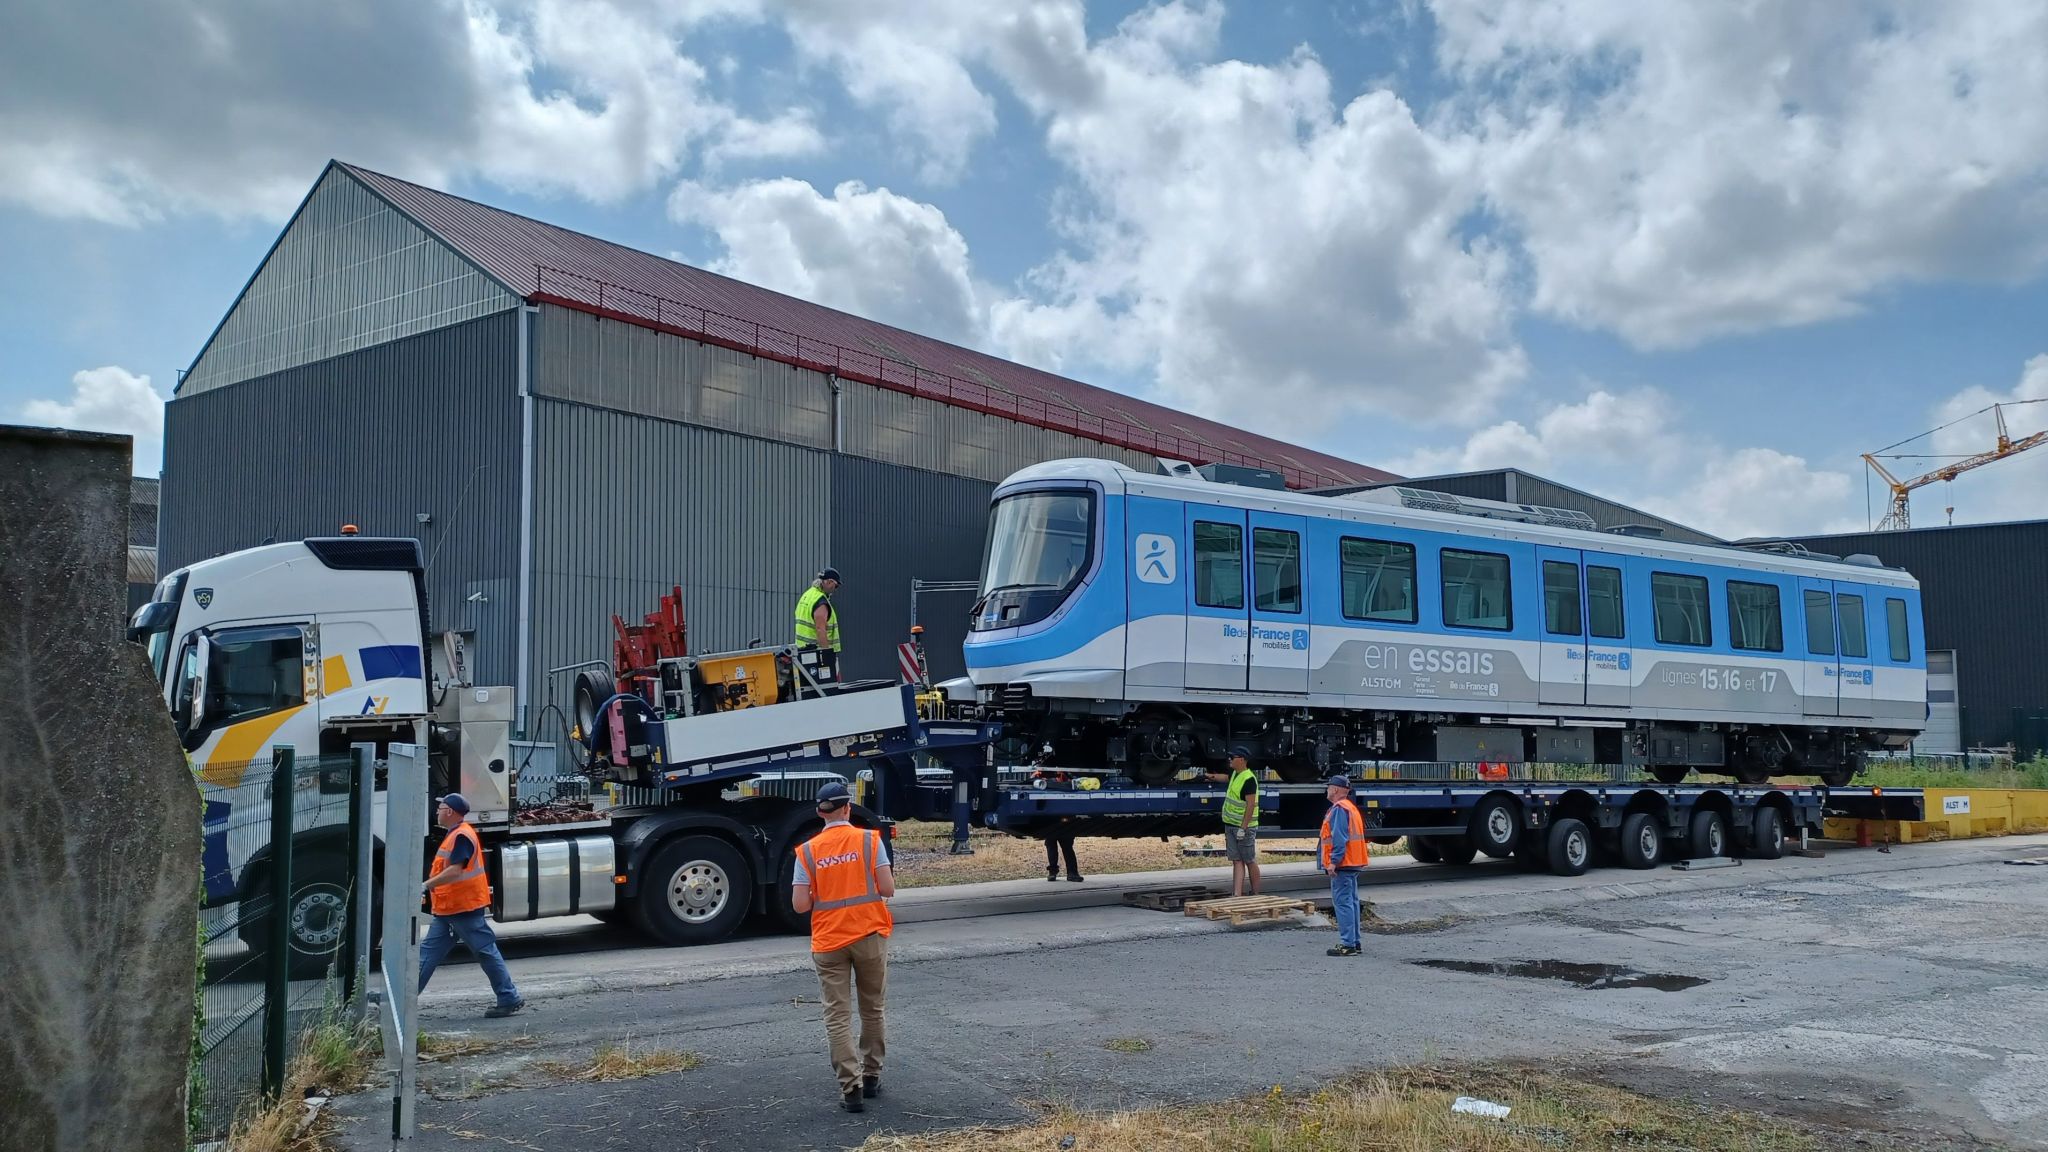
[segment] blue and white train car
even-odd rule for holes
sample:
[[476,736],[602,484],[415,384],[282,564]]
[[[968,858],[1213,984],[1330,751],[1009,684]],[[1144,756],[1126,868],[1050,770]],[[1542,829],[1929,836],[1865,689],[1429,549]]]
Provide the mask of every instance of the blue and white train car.
[[1052,745],[1056,763],[1120,766],[1150,782],[1192,766],[1220,766],[1231,743],[1248,743],[1287,780],[1309,780],[1345,760],[1634,764],[1671,783],[1693,770],[1726,772],[1748,782],[1786,773],[1845,783],[1870,749],[1903,747],[1925,725],[1925,654],[1918,583],[1903,570],[1729,546],[1697,546],[1596,531],[1584,515],[1391,488],[1331,497],[1241,486],[1185,475],[1149,475],[1102,460],[1059,460],[1015,473],[996,490],[981,589],[964,654],[980,698],[1015,735]]

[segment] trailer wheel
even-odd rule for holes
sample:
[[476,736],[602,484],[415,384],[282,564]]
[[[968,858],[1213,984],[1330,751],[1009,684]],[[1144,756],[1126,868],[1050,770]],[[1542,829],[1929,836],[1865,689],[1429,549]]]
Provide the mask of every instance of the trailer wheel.
[[1774,807],[1757,807],[1753,819],[1749,855],[1759,859],[1778,859],[1784,855],[1784,825],[1782,813]]
[[1432,838],[1416,836],[1407,838],[1409,857],[1419,863],[1433,864],[1442,862],[1442,857]]
[[1429,837],[1430,841],[1445,865],[1466,865],[1471,863],[1477,853],[1477,849],[1468,835],[1456,835]]
[[1697,810],[1691,818],[1688,840],[1688,847],[1692,858],[1711,858],[1725,855],[1727,848],[1726,822],[1718,811],[1707,810]]
[[1551,872],[1561,876],[1578,876],[1586,872],[1591,862],[1593,844],[1590,830],[1583,821],[1569,816],[1553,822],[1548,835],[1548,861]]
[[1494,795],[1483,798],[1473,811],[1469,822],[1470,838],[1478,850],[1493,858],[1504,859],[1514,854],[1521,840],[1520,806],[1511,796]]
[[751,902],[753,879],[750,869],[738,849],[716,837],[698,835],[679,838],[656,851],[642,878],[634,911],[636,924],[647,934],[669,945],[690,945],[714,942],[728,935],[745,916]]
[[1637,812],[1628,815],[1621,824],[1618,840],[1619,853],[1625,867],[1641,870],[1655,867],[1662,858],[1664,843],[1660,822],[1652,813]]
[[1681,784],[1690,773],[1691,768],[1681,765],[1658,765],[1647,768],[1650,775],[1660,783],[1673,786]]

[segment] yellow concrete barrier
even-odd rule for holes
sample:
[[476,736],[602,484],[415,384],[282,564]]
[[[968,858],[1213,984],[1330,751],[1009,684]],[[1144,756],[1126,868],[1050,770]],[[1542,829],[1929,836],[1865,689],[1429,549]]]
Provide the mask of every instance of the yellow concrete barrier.
[[1867,821],[1844,817],[1827,817],[1822,834],[1829,839],[1877,843],[1908,843],[2048,832],[2048,789],[1962,789],[1928,788],[1923,791],[1923,821]]

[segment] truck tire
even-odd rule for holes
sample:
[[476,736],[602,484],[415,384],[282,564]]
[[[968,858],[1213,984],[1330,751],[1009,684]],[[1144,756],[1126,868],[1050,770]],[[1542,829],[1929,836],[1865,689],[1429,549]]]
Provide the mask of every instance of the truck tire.
[[1785,828],[1782,813],[1774,807],[1760,806],[1754,812],[1749,856],[1759,859],[1778,859],[1784,855]]
[[1586,872],[1592,861],[1593,841],[1591,831],[1583,821],[1569,816],[1557,820],[1550,827],[1547,839],[1548,864],[1552,873],[1561,876],[1579,876]]
[[1458,866],[1470,864],[1478,851],[1469,836],[1460,834],[1443,836],[1431,837],[1432,843],[1444,864]]
[[670,946],[712,943],[730,934],[745,917],[752,900],[754,880],[751,868],[739,850],[720,838],[703,835],[685,835],[666,844],[654,853],[641,879],[633,912],[635,924],[647,935]]
[[[785,930],[792,933],[807,934],[810,926],[810,914],[799,914],[793,909],[792,890],[796,849],[822,829],[823,821],[810,808],[798,808],[780,839],[781,847],[775,869],[775,884],[767,910],[770,917]],[[853,805],[851,819],[857,828],[874,829],[879,825],[871,811],[860,805]],[[884,860],[893,868],[894,861],[886,838],[883,843]]]
[[572,698],[573,724],[587,742],[596,724],[598,711],[617,692],[616,683],[609,670],[591,668],[580,671],[575,678]]
[[[293,888],[285,909],[289,935],[289,973],[292,979],[320,979],[330,967],[346,965],[341,951],[346,940],[349,906],[346,863],[340,854],[324,851],[309,851],[293,860]],[[253,954],[260,956],[268,952],[270,922],[267,912],[241,921],[237,934]],[[252,895],[243,905],[267,904],[267,867],[264,876],[255,877]],[[373,907],[373,943],[380,921],[381,899]]]
[[1484,798],[1475,806],[1469,821],[1469,837],[1478,850],[1493,858],[1502,859],[1514,855],[1521,842],[1520,805],[1511,796],[1493,795]]
[[1618,838],[1619,857],[1625,867],[1638,870],[1654,868],[1663,858],[1664,842],[1660,821],[1650,812],[1634,812],[1625,817],[1620,827]]
[[1691,858],[1699,859],[1719,857],[1727,854],[1727,837],[1726,822],[1719,812],[1710,810],[1695,810],[1691,819],[1687,844]]
[[1419,863],[1433,864],[1442,862],[1442,856],[1432,838],[1418,836],[1408,838],[1408,856]]

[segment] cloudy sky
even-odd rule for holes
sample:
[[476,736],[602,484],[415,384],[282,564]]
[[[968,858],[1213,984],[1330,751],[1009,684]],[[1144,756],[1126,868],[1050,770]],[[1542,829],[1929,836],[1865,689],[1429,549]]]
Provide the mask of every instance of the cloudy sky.
[[[139,473],[157,472],[161,403],[327,159],[339,158],[1408,475],[1514,464],[1728,535],[1864,527],[1869,486],[1858,456],[2002,401],[2048,396],[2048,8],[2037,0],[1642,3],[1638,0],[1177,0],[363,0],[349,4],[10,0],[0,22],[0,419],[136,433]],[[1916,520],[2048,517],[2048,448],[1922,493]],[[1977,450],[1993,433],[1981,415],[1899,450],[1929,457]],[[2016,433],[2048,426],[2048,403],[2013,410]]]

